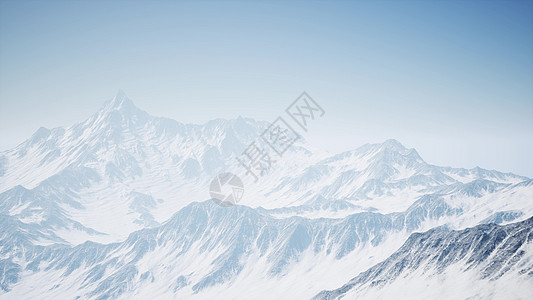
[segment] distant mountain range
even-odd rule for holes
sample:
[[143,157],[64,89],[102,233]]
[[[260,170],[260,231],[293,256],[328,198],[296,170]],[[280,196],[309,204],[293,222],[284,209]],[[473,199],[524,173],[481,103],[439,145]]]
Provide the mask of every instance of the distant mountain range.
[[[220,172],[243,173],[235,158],[268,127],[268,123],[240,117],[233,120],[217,119],[201,125],[185,124],[169,119],[154,117],[136,107],[123,93],[119,93],[88,119],[67,128],[39,129],[32,137],[13,149],[0,153],[0,299],[84,298],[97,299],[134,298],[197,298],[204,299],[295,298],[380,297],[395,294],[398,286],[409,283],[415,291],[444,282],[452,282],[461,273],[465,282],[505,288],[510,280],[520,286],[532,286],[531,260],[531,228],[533,212],[533,181],[527,177],[478,168],[466,169],[434,166],[425,162],[417,152],[392,139],[338,154],[330,154],[310,145],[303,139],[295,143],[257,183],[244,175],[245,196],[237,206],[221,207],[208,198],[209,181]],[[469,290],[465,288],[449,297],[489,297],[502,295],[489,289]],[[531,294],[514,289],[519,299]]]

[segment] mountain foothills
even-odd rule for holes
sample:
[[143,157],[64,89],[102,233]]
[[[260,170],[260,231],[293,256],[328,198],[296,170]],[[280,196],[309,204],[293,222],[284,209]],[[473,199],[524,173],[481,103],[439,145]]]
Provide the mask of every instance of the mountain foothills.
[[[235,160],[270,124],[242,117],[232,120],[217,119],[199,126],[151,116],[137,107],[120,91],[116,96],[87,120],[66,128],[40,129],[30,138],[15,148],[0,153],[0,299],[109,299],[126,298],[257,299],[414,298],[533,298],[533,272],[533,181],[527,177],[478,168],[466,169],[434,166],[425,162],[417,152],[392,140],[333,155],[312,146],[300,138],[256,183]],[[209,183],[216,174],[229,171],[239,175],[244,181],[245,193],[238,205],[223,208],[209,198]]]

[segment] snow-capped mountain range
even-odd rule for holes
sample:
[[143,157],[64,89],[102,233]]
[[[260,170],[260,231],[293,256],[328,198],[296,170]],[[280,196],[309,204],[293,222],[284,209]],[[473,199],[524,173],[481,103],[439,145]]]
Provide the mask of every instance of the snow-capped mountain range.
[[[408,278],[410,283],[434,280],[452,272],[473,274],[493,263],[503,267],[486,276],[470,276],[468,280],[478,282],[515,280],[517,275],[527,284],[533,283],[532,271],[520,272],[517,266],[531,265],[531,234],[527,235],[512,253],[508,251],[512,230],[531,232],[531,221],[522,221],[533,216],[533,181],[527,177],[478,168],[466,169],[434,166],[425,162],[417,152],[392,139],[338,154],[331,154],[298,140],[258,182],[244,175],[245,194],[239,205],[222,208],[209,199],[209,181],[220,172],[243,173],[235,158],[268,127],[268,123],[240,117],[233,120],[216,119],[200,126],[152,116],[135,106],[123,93],[119,93],[86,121],[64,128],[40,129],[29,139],[13,149],[0,154],[0,299],[71,298],[91,299],[140,298],[258,299],[358,296],[378,297],[392,291],[400,278]],[[471,259],[463,273],[456,256],[466,251]],[[508,254],[515,259],[505,267],[500,260]],[[485,258],[480,258],[488,242],[494,246]],[[481,224],[506,224],[519,221],[516,225],[475,227]],[[504,268],[511,276],[494,276]]]

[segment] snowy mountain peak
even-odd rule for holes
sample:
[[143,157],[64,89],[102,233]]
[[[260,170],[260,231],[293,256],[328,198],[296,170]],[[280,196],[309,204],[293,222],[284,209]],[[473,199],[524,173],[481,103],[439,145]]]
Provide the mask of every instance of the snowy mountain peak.
[[125,93],[121,90],[119,90],[113,99],[106,102],[99,110],[96,115],[100,116],[105,115],[110,115],[117,114],[117,111],[121,115],[127,117],[131,117],[135,115],[143,115],[143,117],[147,117],[148,115],[146,112],[136,107],[132,100],[129,99]]
[[117,94],[115,96],[107,105],[108,108],[117,109],[117,110],[125,108],[134,106],[133,102],[132,102],[122,90],[118,90]]
[[383,148],[390,149],[390,150],[403,151],[407,149],[398,141],[394,139],[389,139],[385,141],[381,144],[382,149]]
[[394,139],[389,139],[380,144],[376,144],[370,145],[373,152],[378,152],[399,153],[405,156],[410,156],[413,158],[417,158],[421,159],[420,157],[414,148],[408,148],[406,147],[398,141]]
[[135,127],[145,127],[143,126],[153,118],[146,112],[138,108],[134,104],[126,95],[122,90],[119,90],[114,98],[105,103],[94,115],[85,122],[85,126],[96,129],[101,128],[107,128],[111,127],[122,131],[125,128],[133,129]]
[[50,134],[50,129],[44,127],[40,127],[32,136],[30,139],[30,143],[32,143],[32,144],[40,141],[41,140],[46,139]]
[[400,163],[400,161],[404,161],[404,164],[407,161],[418,164],[425,164],[424,160],[420,156],[417,151],[413,148],[408,149],[404,146],[398,141],[394,139],[388,139],[382,143],[372,144],[367,144],[360,147],[351,152],[354,154],[361,157],[365,157],[369,159],[376,160],[380,162],[391,163]]

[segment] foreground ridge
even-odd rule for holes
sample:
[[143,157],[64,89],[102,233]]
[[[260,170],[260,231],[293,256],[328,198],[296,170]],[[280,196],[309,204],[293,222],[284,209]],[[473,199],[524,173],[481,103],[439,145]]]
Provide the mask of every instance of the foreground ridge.
[[[353,296],[362,296],[374,289],[385,289],[396,281],[401,279],[418,278],[422,275],[429,276],[437,276],[446,272],[456,265],[464,272],[471,271],[476,274],[478,281],[496,281],[512,273],[529,284],[533,283],[533,263],[531,249],[533,241],[533,216],[527,220],[502,226],[494,224],[485,224],[459,231],[452,231],[436,228],[423,233],[413,233],[400,249],[393,254],[387,259],[355,277],[342,287],[332,291],[323,291],[314,297],[314,299],[338,299],[348,295]],[[530,298],[533,292],[530,288],[517,291],[524,299]],[[455,291],[448,291],[448,296],[453,296]]]

